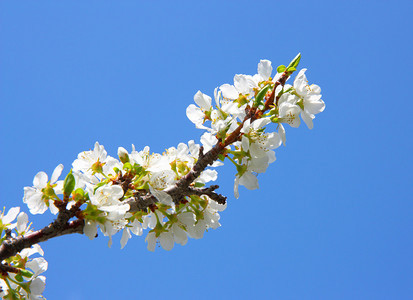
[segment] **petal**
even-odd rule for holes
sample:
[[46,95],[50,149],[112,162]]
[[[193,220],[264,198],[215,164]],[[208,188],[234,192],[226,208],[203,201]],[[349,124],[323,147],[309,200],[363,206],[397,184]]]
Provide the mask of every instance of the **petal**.
[[250,172],[246,171],[240,179],[240,181],[239,183],[244,186],[248,189],[251,190],[258,189],[259,187],[258,182],[258,178]]
[[44,252],[40,245],[36,244],[34,246],[33,244],[31,251],[32,249],[33,253],[38,253],[43,256],[44,254]]
[[280,136],[284,146],[286,145],[286,140],[285,129],[281,123],[279,123],[278,132]]
[[310,114],[317,114],[325,110],[325,103],[320,99],[316,101],[306,100],[304,100],[304,110]]
[[[203,120],[205,116],[205,115],[201,110],[201,109],[197,107],[193,104],[192,104],[188,106],[186,110],[186,114],[189,120],[194,123],[197,127],[202,125]],[[205,128],[202,129],[206,129],[206,126]]]
[[59,211],[59,209],[55,206],[54,201],[50,201],[49,203],[49,207],[52,214],[56,215]]
[[178,215],[178,220],[183,224],[186,226],[193,226],[195,224],[196,220],[194,213],[190,212],[183,212]]
[[306,79],[305,72],[307,69],[303,68],[305,69],[300,70],[295,79],[293,84],[298,94],[302,95],[306,95],[308,92],[307,88],[306,87],[308,84],[307,77]]
[[316,94],[320,94],[321,93],[321,89],[318,85],[314,84],[312,84],[311,83],[310,88],[312,92],[312,93]]
[[122,249],[126,246],[127,242],[131,237],[131,235],[128,229],[126,228],[124,228],[120,242],[121,244],[121,249]]
[[209,200],[209,207],[214,210],[219,211],[224,211],[227,207],[227,203],[223,204],[220,204],[215,201],[211,200]]
[[205,153],[212,149],[218,141],[218,140],[215,136],[208,132],[205,132],[201,137],[201,142],[204,148],[204,153]]
[[174,246],[174,239],[172,233],[168,232],[164,232],[160,234],[159,239],[161,245],[163,249],[167,250],[168,251],[172,250],[172,249]]
[[153,187],[149,185],[149,187],[151,194],[155,196],[161,203],[171,206],[174,206],[174,203],[172,197],[167,193],[163,191],[152,188]]
[[95,158],[96,162],[98,160],[102,162],[106,159],[107,153],[105,149],[104,150],[104,146],[99,144],[99,142],[95,142],[94,150],[93,151],[94,156],[95,154]]
[[47,209],[48,208],[45,203],[42,199],[42,193],[35,193],[31,198],[27,200],[27,204],[31,214],[43,214]]
[[188,146],[191,156],[192,156],[196,158],[198,158],[199,153],[200,145],[196,144],[193,140],[191,140],[188,142]]
[[22,212],[17,216],[17,230],[18,232],[22,232],[26,230],[28,221],[28,215],[26,213]]
[[117,185],[112,185],[114,186],[109,187],[109,193],[113,199],[114,199],[118,200],[123,197],[124,193],[124,192],[121,186]]
[[313,127],[313,122],[312,120],[314,119],[314,115],[308,113],[304,111],[301,113],[301,117],[308,127],[310,129],[314,128]]
[[133,220],[135,221],[131,224],[133,226],[130,229],[130,231],[134,234],[138,236],[141,236],[143,232],[142,228],[142,224],[137,220]]
[[268,167],[269,163],[269,159],[268,152],[265,152],[263,156],[254,158],[251,161],[249,166],[249,170],[255,172],[260,173],[264,173]]
[[40,190],[46,187],[48,181],[48,177],[46,173],[42,171],[36,174],[33,181],[33,186]]
[[174,241],[175,242],[179,244],[184,245],[187,243],[188,239],[187,233],[175,223],[171,227],[173,231]]
[[243,133],[248,133],[251,125],[251,119],[249,119],[251,118],[247,119],[244,123],[242,128],[240,132]]
[[198,182],[205,183],[210,181],[214,181],[216,180],[218,175],[217,171],[209,169],[203,171],[196,181]]
[[92,240],[96,237],[97,233],[97,227],[95,222],[88,220],[86,220],[85,227],[84,225],[83,231],[85,235],[89,237],[90,240]]
[[26,266],[27,267],[31,269],[34,273],[34,276],[36,276],[46,271],[48,267],[48,262],[42,257],[37,257],[39,258],[35,258],[27,263]]
[[260,118],[262,119],[258,119],[254,121],[251,125],[255,131],[256,130],[257,130],[263,127],[271,122],[270,118]]
[[260,60],[260,62],[258,65],[258,73],[263,79],[264,80],[268,80],[271,75],[273,68],[272,69],[271,61],[267,60]]
[[[20,207],[11,207],[8,212],[2,219],[2,223],[5,224],[10,224],[16,217],[19,213],[20,211]],[[1,218],[1,214],[0,216]]]
[[237,90],[234,86],[227,84],[225,84],[220,86],[220,89],[222,92],[223,97],[229,99],[237,99],[239,96],[239,94]]
[[267,147],[270,149],[275,149],[281,146],[282,141],[280,136],[278,133],[274,132],[273,133],[269,133],[267,136]]
[[239,185],[239,178],[237,175],[234,181],[234,195],[237,200],[239,197],[239,189],[238,191]]
[[249,148],[249,143],[250,145],[249,139],[244,135],[243,134],[241,142],[242,148],[243,151],[248,152]]
[[155,251],[156,241],[155,233],[154,232],[150,232],[145,239],[146,242],[148,243],[147,248],[148,250],[153,252]]
[[34,278],[30,285],[30,289],[31,297],[37,295],[41,295],[43,292],[45,288],[45,286],[46,278],[43,276],[39,276],[35,278]]
[[200,91],[198,91],[194,96],[194,100],[197,105],[198,103],[198,106],[207,111],[211,109],[212,108],[211,104],[212,100],[209,96],[204,94]]
[[59,164],[54,170],[50,181],[52,184],[56,182],[61,174],[64,166],[62,165],[64,164]]

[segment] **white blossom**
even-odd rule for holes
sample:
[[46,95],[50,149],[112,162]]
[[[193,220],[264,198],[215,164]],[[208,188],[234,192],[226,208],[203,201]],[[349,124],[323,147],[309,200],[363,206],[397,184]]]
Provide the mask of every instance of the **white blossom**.
[[33,187],[24,187],[24,193],[23,202],[27,204],[31,214],[42,214],[47,210],[48,206],[53,214],[57,214],[58,210],[54,204],[53,200],[49,194],[45,194],[48,183],[53,190],[54,194],[62,194],[61,188],[56,188],[57,184],[56,183],[63,169],[63,165],[59,164],[55,169],[52,175],[50,182],[48,180],[48,175],[44,172],[40,172],[35,175],[33,182]]

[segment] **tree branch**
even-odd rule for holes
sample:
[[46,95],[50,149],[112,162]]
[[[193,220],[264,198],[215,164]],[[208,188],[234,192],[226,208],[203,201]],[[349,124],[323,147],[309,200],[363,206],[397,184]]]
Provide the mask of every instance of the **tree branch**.
[[[263,110],[253,107],[246,107],[246,117],[233,132],[227,136],[224,141],[219,140],[215,146],[204,155],[202,146],[200,149],[198,159],[190,172],[183,177],[172,187],[165,190],[172,198],[177,205],[185,196],[196,195],[200,196],[205,195],[220,204],[226,204],[226,197],[215,192],[219,185],[213,185],[206,188],[197,188],[190,186],[208,166],[213,164],[218,158],[220,154],[225,154],[225,148],[240,139],[242,135],[241,131],[245,123],[249,118],[252,122],[258,118],[274,104],[274,101],[278,102],[279,96],[275,97],[275,90],[280,85],[284,86],[291,73],[285,71],[275,84],[271,94],[266,99]],[[43,242],[55,237],[75,233],[83,234],[84,220],[80,219],[68,222],[79,211],[82,203],[78,203],[69,210],[66,209],[67,201],[58,202],[59,213],[55,221],[42,229],[16,238],[8,237],[0,246],[0,272],[9,270],[13,271],[12,267],[1,263],[4,260],[15,255],[22,250],[38,243]],[[130,205],[130,212],[135,212],[141,210],[146,211],[148,207],[157,203],[158,201],[153,195],[148,192],[142,194],[138,192],[132,197],[123,202]],[[113,184],[120,184],[125,192],[129,189],[131,178],[127,177],[123,177]]]
[[0,263],[7,258],[15,255],[22,250],[30,247],[35,244],[46,241],[52,238],[64,235],[75,233],[83,233],[84,220],[79,219],[69,222],[65,221],[63,224],[63,222],[68,216],[64,213],[60,212],[56,220],[47,226],[42,229],[26,234],[26,235],[8,239],[4,240],[0,247]]
[[215,201],[220,204],[226,204],[226,199],[228,198],[220,194],[215,193],[214,190],[215,190],[220,187],[217,185],[213,185],[207,188],[200,188],[188,187],[188,195],[197,195],[199,196],[206,195],[211,199]]

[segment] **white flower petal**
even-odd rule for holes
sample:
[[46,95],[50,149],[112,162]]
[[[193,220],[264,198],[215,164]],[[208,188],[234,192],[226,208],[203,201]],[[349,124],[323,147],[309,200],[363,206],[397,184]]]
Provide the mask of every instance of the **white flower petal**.
[[313,127],[313,122],[312,120],[314,119],[314,115],[308,113],[304,111],[302,111],[301,116],[301,117],[308,127],[310,129],[314,128]]
[[184,245],[187,243],[188,239],[187,233],[175,223],[176,224],[173,224],[171,228],[173,231],[174,241],[179,244]]
[[87,219],[83,229],[84,234],[89,237],[90,240],[92,240],[96,237],[97,231],[97,226],[96,222],[91,221]]
[[8,212],[2,219],[2,223],[5,224],[10,224],[16,217],[19,213],[20,211],[20,207],[11,207]]
[[162,203],[170,206],[174,206],[174,203],[172,198],[169,194],[165,192],[154,188],[149,185],[149,187],[151,194],[155,196],[158,200],[158,201]]
[[31,296],[41,295],[45,289],[46,277],[42,276],[38,276],[31,282],[30,287]]
[[54,201],[50,200],[49,203],[49,207],[52,214],[56,215],[59,211],[59,209],[55,206]]
[[206,111],[210,110],[212,108],[211,104],[212,100],[209,96],[204,94],[200,91],[198,91],[194,96],[194,100],[196,104],[198,104],[199,107]]
[[17,216],[17,230],[18,232],[22,232],[26,230],[28,221],[28,215],[26,213],[22,212]]
[[172,250],[172,249],[174,246],[174,239],[172,233],[168,232],[164,232],[160,234],[159,239],[161,245],[163,249],[167,250],[168,251]]
[[36,174],[33,181],[33,186],[40,190],[46,187],[48,181],[48,177],[46,173],[42,171]]
[[285,129],[281,123],[279,123],[278,132],[285,147],[286,143],[286,134]]
[[42,257],[37,257],[39,258],[35,258],[27,263],[26,266],[26,267],[30,269],[34,272],[34,276],[36,276],[46,271],[48,267],[48,262]]
[[150,232],[145,239],[146,242],[148,243],[147,248],[149,251],[153,252],[155,251],[156,241],[156,237],[154,232]]
[[248,171],[246,171],[241,177],[238,183],[244,186],[248,189],[251,190],[258,189],[259,187],[258,182],[258,178],[250,172]]
[[61,174],[64,167],[63,164],[59,164],[54,170],[52,174],[52,176],[50,181],[53,185],[56,182]]
[[127,242],[131,237],[131,235],[128,228],[124,228],[120,242],[121,244],[121,249],[122,249],[126,246]]
[[236,175],[234,182],[234,195],[237,200],[239,197],[239,179],[241,179],[237,176]]
[[222,96],[225,98],[230,99],[237,99],[239,96],[239,94],[237,90],[234,86],[228,84],[224,84],[219,87],[222,92]]
[[186,110],[186,114],[189,120],[195,124],[197,128],[202,129],[207,129],[207,127],[203,125],[202,125],[205,115],[200,108],[197,107],[193,104],[192,104],[188,106]]
[[267,60],[260,60],[260,62],[258,65],[258,73],[262,78],[264,80],[268,80],[271,75],[273,69],[271,63],[271,61]]

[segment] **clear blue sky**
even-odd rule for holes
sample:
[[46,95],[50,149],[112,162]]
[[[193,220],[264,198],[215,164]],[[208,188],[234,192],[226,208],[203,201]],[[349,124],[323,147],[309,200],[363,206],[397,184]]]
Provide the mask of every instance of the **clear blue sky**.
[[[222,228],[208,232],[202,240],[191,240],[184,248],[178,245],[170,252],[159,249],[154,253],[148,252],[143,237],[131,239],[125,249],[120,250],[118,237],[110,250],[103,235],[92,242],[80,235],[62,237],[42,244],[49,266],[45,295],[49,299],[255,299],[407,299],[413,297],[413,247],[412,122],[413,98],[411,93],[413,40],[412,1],[288,1],[237,1],[2,1],[0,5],[0,144],[0,204],[7,207],[22,206],[23,187],[31,184],[35,174],[42,170],[50,174],[59,163],[64,163],[66,173],[79,152],[90,149],[97,140],[115,157],[118,145],[129,149],[132,142],[139,150],[146,145],[159,152],[166,148],[191,139],[198,141],[201,134],[185,116],[185,111],[198,89],[212,96],[215,87],[231,82],[235,73],[255,74],[259,59],[270,59],[274,65],[287,64],[298,52],[302,53],[301,67],[307,67],[309,81],[321,85],[326,111],[317,116],[312,132],[302,125],[298,130],[287,128],[287,146],[277,150],[277,161],[260,178],[260,189],[256,191],[241,190],[240,200],[233,197],[233,166],[222,167],[218,181],[221,192],[229,196],[229,207],[222,215]],[[30,217],[37,229],[54,219],[51,214]]]

